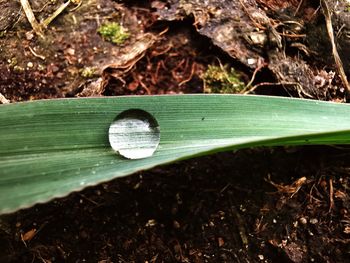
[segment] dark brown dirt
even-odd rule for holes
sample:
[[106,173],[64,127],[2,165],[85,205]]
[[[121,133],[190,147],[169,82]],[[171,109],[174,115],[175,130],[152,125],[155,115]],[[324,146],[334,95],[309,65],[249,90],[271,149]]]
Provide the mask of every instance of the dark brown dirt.
[[[234,153],[225,153],[196,159],[158,168],[73,194],[68,197],[16,213],[3,219],[1,241],[1,262],[98,262],[346,262],[350,252],[349,235],[350,222],[348,213],[350,206],[348,191],[350,186],[349,167],[346,161],[350,154],[349,150],[340,150],[328,147],[306,147],[245,150]],[[33,228],[39,230],[30,241],[24,242],[20,239]],[[297,188],[292,183],[303,177],[307,180]],[[283,191],[273,186],[272,182],[286,186]],[[335,202],[330,204],[330,193]],[[330,192],[330,182],[334,192]]]
[[[57,200],[12,214],[0,217],[0,262],[276,262],[347,262],[350,257],[350,183],[349,148],[323,147],[255,149],[224,153],[195,159],[157,168],[85,190]],[[18,4],[0,0],[0,30],[6,30],[0,39],[0,93],[11,102],[36,99],[61,97],[191,93],[203,93],[203,74],[210,65],[229,65],[235,68],[245,82],[249,82],[255,70],[257,74],[250,93],[304,97],[336,101],[345,101],[345,92],[332,60],[314,54],[329,49],[322,13],[318,11],[318,1],[288,1],[228,1],[210,1],[207,7],[200,1],[127,1],[89,0],[76,10],[63,12],[45,32],[47,38],[43,40],[34,35],[24,15],[18,15]],[[102,22],[114,20],[123,22],[132,35],[121,47],[102,40],[96,30]],[[45,18],[65,1],[30,1],[37,17]],[[224,32],[229,29],[238,34],[219,38],[217,26]],[[267,37],[266,42],[253,43],[257,33]],[[96,68],[92,76],[81,76],[85,68]],[[335,25],[349,21],[337,13]],[[248,66],[246,59],[253,55],[257,64]],[[241,20],[222,9],[230,7]],[[256,32],[256,23],[263,28]],[[279,35],[283,47],[279,47]],[[320,43],[315,41],[318,34]],[[301,28],[291,27],[300,24]]]

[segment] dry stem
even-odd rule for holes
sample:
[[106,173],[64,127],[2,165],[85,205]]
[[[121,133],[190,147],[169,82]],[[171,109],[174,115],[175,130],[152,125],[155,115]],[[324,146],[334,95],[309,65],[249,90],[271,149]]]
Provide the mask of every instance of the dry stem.
[[325,0],[321,0],[321,6],[325,17],[327,30],[332,46],[333,57],[334,57],[337,69],[343,83],[346,89],[347,96],[349,96],[350,92],[350,86],[342,64],[342,62],[338,53],[335,42],[334,36],[334,32],[331,19],[331,15],[328,6],[327,2]]
[[45,19],[42,23],[42,25],[46,28],[57,16],[63,12],[70,3],[71,2],[70,0],[68,1],[67,2],[62,4],[51,16]]
[[330,213],[333,209],[334,207],[334,203],[333,194],[334,196],[333,182],[332,178],[330,179],[329,180],[329,189],[330,187],[329,194],[330,203],[329,206],[329,211]]
[[33,12],[29,2],[28,0],[20,0],[22,7],[25,13],[28,20],[36,34],[43,38],[44,38],[44,35],[41,26],[36,19]]

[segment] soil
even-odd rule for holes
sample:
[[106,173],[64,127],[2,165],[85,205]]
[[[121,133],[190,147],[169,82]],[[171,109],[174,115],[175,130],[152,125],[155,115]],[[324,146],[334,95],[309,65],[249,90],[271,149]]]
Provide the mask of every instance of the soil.
[[[350,185],[349,148],[337,146],[307,146],[248,149],[198,158],[152,169],[72,194],[66,197],[0,217],[0,262],[281,262],[347,262],[350,257]],[[279,96],[289,96],[343,102],[347,101],[347,87],[332,56],[332,46],[327,33],[326,22],[318,1],[279,1],[275,0],[205,1],[124,1],[98,0],[74,1],[44,31],[45,38],[36,35],[21,9],[20,3],[0,0],[0,98],[2,103],[49,98],[93,96],[204,93],[203,75],[210,65],[233,67],[248,87],[240,92]],[[340,56],[346,75],[350,69],[346,52],[350,17],[345,1],[338,4],[328,1]],[[130,32],[130,37],[120,46],[104,40],[97,32],[99,26],[108,21],[118,21]],[[29,1],[39,22],[51,15],[65,1],[51,1]]]

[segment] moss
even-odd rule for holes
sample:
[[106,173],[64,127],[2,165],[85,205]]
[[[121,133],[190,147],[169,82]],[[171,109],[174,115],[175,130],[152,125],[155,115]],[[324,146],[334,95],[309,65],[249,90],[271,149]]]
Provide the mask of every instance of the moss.
[[343,2],[345,7],[344,8],[344,12],[350,12],[350,4],[348,0],[344,0],[341,2]]
[[96,71],[97,70],[93,67],[86,67],[80,70],[80,72],[81,76],[85,78],[91,78],[95,75]]
[[18,61],[16,57],[12,57],[11,59],[7,59],[9,60],[7,61],[9,65],[9,66],[13,68],[14,67],[18,64]]
[[114,22],[109,22],[111,23],[106,23],[100,26],[97,31],[104,39],[113,43],[119,45],[123,44],[130,36],[130,35],[124,27],[119,24]]
[[240,76],[235,70],[234,68],[226,66],[209,65],[207,71],[203,74],[204,88],[205,93],[238,93],[245,88],[245,84],[241,81]]
[[19,73],[26,71],[25,70],[23,67],[16,65],[13,67],[13,71]]

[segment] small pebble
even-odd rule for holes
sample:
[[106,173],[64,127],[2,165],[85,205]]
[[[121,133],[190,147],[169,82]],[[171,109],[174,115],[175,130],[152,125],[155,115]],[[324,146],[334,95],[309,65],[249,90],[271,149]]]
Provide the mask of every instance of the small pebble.
[[224,246],[225,243],[223,238],[222,237],[218,237],[218,246],[220,247]]
[[247,62],[249,65],[253,65],[257,63],[257,60],[254,58],[249,58],[248,57]]
[[318,222],[319,221],[315,218],[311,219],[310,218],[310,223],[313,224],[317,224]]
[[155,219],[149,219],[145,226],[148,227],[154,227],[157,223]]
[[72,56],[76,55],[75,54],[75,49],[71,48],[67,48],[66,51],[66,53]]
[[26,32],[25,35],[27,40],[32,40],[34,38],[34,34],[30,31],[28,32]]
[[84,230],[83,229],[80,233],[80,237],[83,239],[87,239],[88,237],[88,233]]
[[179,229],[181,226],[179,222],[175,220],[173,221],[173,225],[175,229]]
[[307,223],[307,219],[305,217],[301,217],[299,220],[300,223],[304,225],[308,224]]

